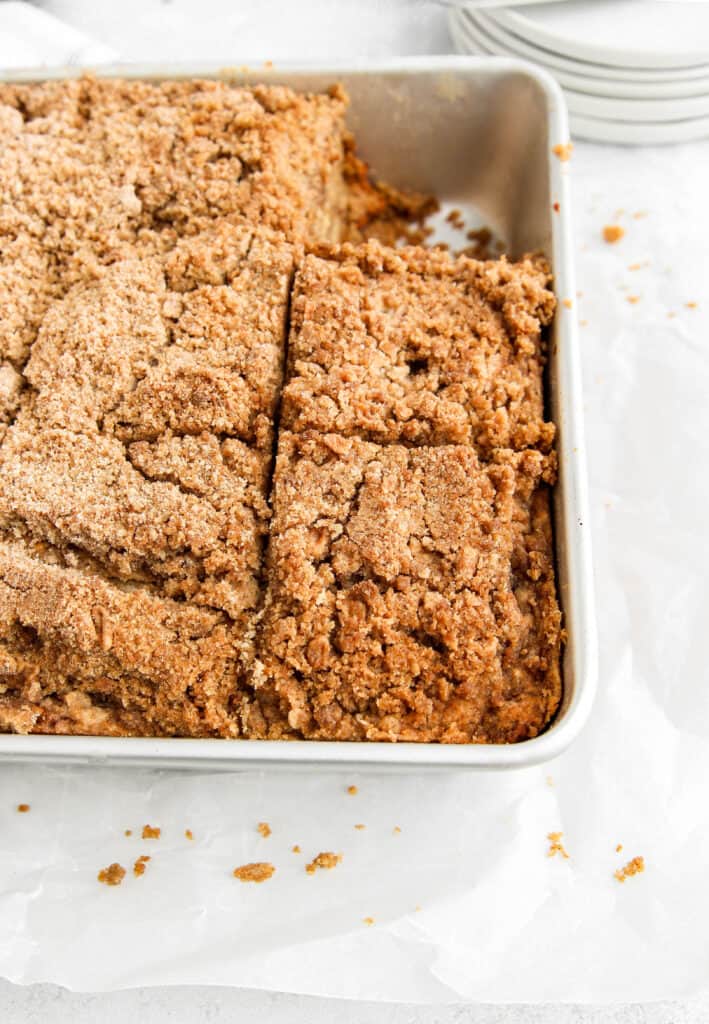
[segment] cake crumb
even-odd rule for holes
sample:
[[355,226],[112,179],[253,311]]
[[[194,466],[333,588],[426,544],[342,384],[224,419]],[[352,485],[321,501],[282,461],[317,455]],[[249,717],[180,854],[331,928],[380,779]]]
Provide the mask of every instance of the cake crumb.
[[640,873],[644,872],[645,868],[644,858],[641,856],[636,856],[626,863],[622,868],[618,869],[614,872],[614,876],[619,882],[623,883],[628,878]]
[[374,917],[368,916],[363,918],[363,922],[368,926],[370,926],[374,925],[375,921]]
[[554,202],[553,205],[553,210],[558,213],[560,210],[560,206],[559,202]]
[[267,822],[259,822],[257,828],[258,831],[263,838],[268,838],[272,833],[270,826]]
[[363,830],[367,827],[365,826],[367,825],[359,823],[361,824],[355,824],[354,827],[357,830]]
[[695,301],[689,301],[685,303],[685,304],[688,309],[696,309],[698,305],[699,304]]
[[394,827],[392,831],[394,835],[399,834],[400,834],[402,830],[401,829],[398,825]]
[[553,154],[562,162],[567,162],[571,157],[573,149],[573,144],[569,141],[568,143],[555,145],[552,150]]
[[562,300],[562,304],[565,308],[569,310],[573,308],[573,303],[571,299],[567,298],[566,298]]
[[548,786],[553,787],[554,785],[554,781],[552,776],[547,774],[546,778],[546,782]]
[[584,319],[583,319],[579,321],[580,326],[584,327],[588,326],[588,320]]
[[358,791],[358,787],[355,785],[351,785],[347,787],[347,793],[352,796],[357,795]]
[[126,869],[119,864],[115,862],[103,869],[97,875],[98,881],[109,886],[116,886],[121,884],[126,874]]
[[330,870],[342,861],[342,854],[336,854],[333,852],[321,852],[309,863],[305,866],[305,871],[309,874],[313,875],[318,868]]
[[291,849],[291,852],[295,854],[299,854],[303,851],[301,851],[301,847],[298,844],[294,844]]
[[233,876],[242,882],[250,882],[261,883],[271,878],[275,872],[276,869],[274,865],[268,862],[253,862],[241,866],[234,869]]
[[630,295],[626,296],[628,303],[633,304],[637,304],[640,300],[640,296],[638,295]]
[[147,862],[150,862],[151,857],[147,855],[140,855],[135,862],[133,866],[133,874],[137,877],[142,876],[145,872]]
[[420,905],[416,905],[415,908],[415,912],[421,912],[422,908]]
[[446,221],[454,228],[461,231],[464,227],[464,221],[462,213],[460,209],[454,207],[446,216]]
[[127,838],[128,837],[132,836],[132,829],[125,829],[124,834]]
[[623,844],[619,843],[615,848],[616,852],[621,852],[623,849]]
[[563,832],[550,832],[547,836],[550,844],[547,856],[552,857],[559,853],[564,859],[569,859],[569,854],[565,849],[562,840]]
[[194,837],[193,833],[191,829],[186,829],[184,833],[186,839],[190,840],[190,841],[194,839]]
[[142,830],[142,840],[155,839],[159,839],[161,835],[161,827],[153,827],[146,824]]
[[647,266],[649,262],[645,261],[643,262],[639,262],[631,264],[627,267],[629,271],[637,271]]
[[602,234],[603,238],[606,243],[612,244],[617,242],[625,236],[625,229],[619,225],[607,225],[603,227]]
[[26,813],[30,811],[30,805],[26,803],[21,803],[17,805],[17,812],[22,813]]

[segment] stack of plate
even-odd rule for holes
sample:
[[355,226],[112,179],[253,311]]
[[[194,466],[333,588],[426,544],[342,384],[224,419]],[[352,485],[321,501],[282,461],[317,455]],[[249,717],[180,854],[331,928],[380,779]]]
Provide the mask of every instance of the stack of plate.
[[578,0],[505,7],[487,0],[471,0],[451,9],[450,27],[458,52],[518,57],[545,67],[561,84],[567,98],[573,134],[585,139],[631,144],[649,144],[688,141],[709,136],[709,3],[704,0]]

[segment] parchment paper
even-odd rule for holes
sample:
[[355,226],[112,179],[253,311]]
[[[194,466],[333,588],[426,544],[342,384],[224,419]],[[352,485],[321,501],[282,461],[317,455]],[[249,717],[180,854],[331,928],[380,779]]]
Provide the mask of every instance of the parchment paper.
[[[706,248],[708,143],[674,149],[626,150],[578,144],[573,159],[583,349],[601,651],[600,692],[590,724],[575,746],[553,764],[515,773],[388,776],[319,775],[201,775],[123,770],[59,770],[2,765],[0,778],[0,972],[15,982],[50,981],[84,991],[169,984],[224,984],[374,1000],[640,1001],[689,995],[709,982],[709,678],[705,650],[709,621],[709,545],[706,525],[709,502],[709,298]],[[231,877],[233,867],[257,859],[276,864],[276,875],[263,885],[243,885]],[[96,882],[97,871],[115,860],[130,869],[121,887],[109,888]],[[306,875],[304,863],[323,850],[344,854],[335,870]],[[619,884],[613,871],[637,854],[645,857],[646,871]],[[569,859],[547,857],[550,831],[562,831]],[[622,223],[627,235],[613,247],[600,239],[607,223]],[[132,877],[131,864],[141,853],[152,855],[144,877]],[[162,828],[159,841],[138,838],[145,823]],[[273,835],[264,839],[256,829],[259,821],[269,822]]]

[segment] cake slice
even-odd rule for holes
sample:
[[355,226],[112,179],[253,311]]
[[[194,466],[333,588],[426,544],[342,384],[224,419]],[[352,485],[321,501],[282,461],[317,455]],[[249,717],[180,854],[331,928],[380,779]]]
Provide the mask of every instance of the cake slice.
[[226,228],[212,238],[183,241],[168,257],[120,262],[105,270],[93,284],[79,285],[48,311],[25,371],[26,385],[17,415],[0,448],[0,726],[20,731],[83,732],[140,735],[233,735],[238,731],[233,713],[249,661],[256,613],[261,603],[262,555],[269,514],[267,502],[275,413],[282,376],[286,310],[293,265],[292,247],[267,233]]
[[395,250],[371,242],[355,247],[348,245],[308,256],[296,275],[291,318],[288,380],[283,399],[283,424],[295,433],[316,430],[375,442],[413,445],[472,444],[485,459],[496,448],[551,450],[554,426],[545,421],[542,381],[545,352],[543,329],[553,316],[554,302],[547,266],[539,260],[480,262],[463,257],[452,259],[447,253],[413,247]]
[[459,445],[413,448],[328,434],[281,432],[276,468],[265,612],[258,631],[253,701],[243,701],[245,735],[275,738],[506,743],[535,736],[552,718],[560,698],[559,656],[560,618],[555,596],[546,489],[541,477],[550,469],[540,452],[497,451],[494,461],[482,465],[471,446]]

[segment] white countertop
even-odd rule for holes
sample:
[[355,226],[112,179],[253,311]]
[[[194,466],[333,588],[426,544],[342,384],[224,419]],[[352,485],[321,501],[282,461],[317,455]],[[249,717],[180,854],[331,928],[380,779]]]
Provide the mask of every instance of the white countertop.
[[[41,5],[128,59],[266,58],[437,53],[450,50],[443,9],[437,3],[375,2],[371,0],[340,2],[335,13],[334,0],[304,4],[251,3],[222,0],[125,0],[119,5],[96,4],[90,0],[49,0]],[[537,1024],[700,1024],[709,1019],[709,995],[682,1002],[606,1007],[548,1006],[476,1006],[420,1007],[397,1004],[350,1003],[281,994],[219,988],[154,988],[96,995],[69,993],[53,985],[15,986],[0,979],[0,1020],[16,1024],[96,1021],[111,1024],[140,1018],[146,1024],[168,1021],[213,1022],[259,1019],[264,1024],[318,1024],[333,1021],[356,1024]],[[678,164],[686,168],[693,159],[709,166],[709,145],[642,151],[577,144],[574,156],[575,200],[580,298],[579,316],[583,321],[585,308],[602,306],[594,247],[602,225],[631,215],[618,213],[619,209],[649,211],[650,227],[639,226],[627,251],[627,262],[655,254],[664,237],[674,238],[683,233],[682,223],[694,213],[705,222],[709,211],[698,173],[668,198],[666,190]],[[662,290],[667,305],[681,310],[688,298],[699,299],[702,276],[696,269],[690,277],[660,260],[632,281],[640,293]],[[623,302],[621,290],[613,299],[615,317],[622,315],[629,329],[642,329],[635,306]],[[604,330],[596,315],[585,330],[598,332]]]

